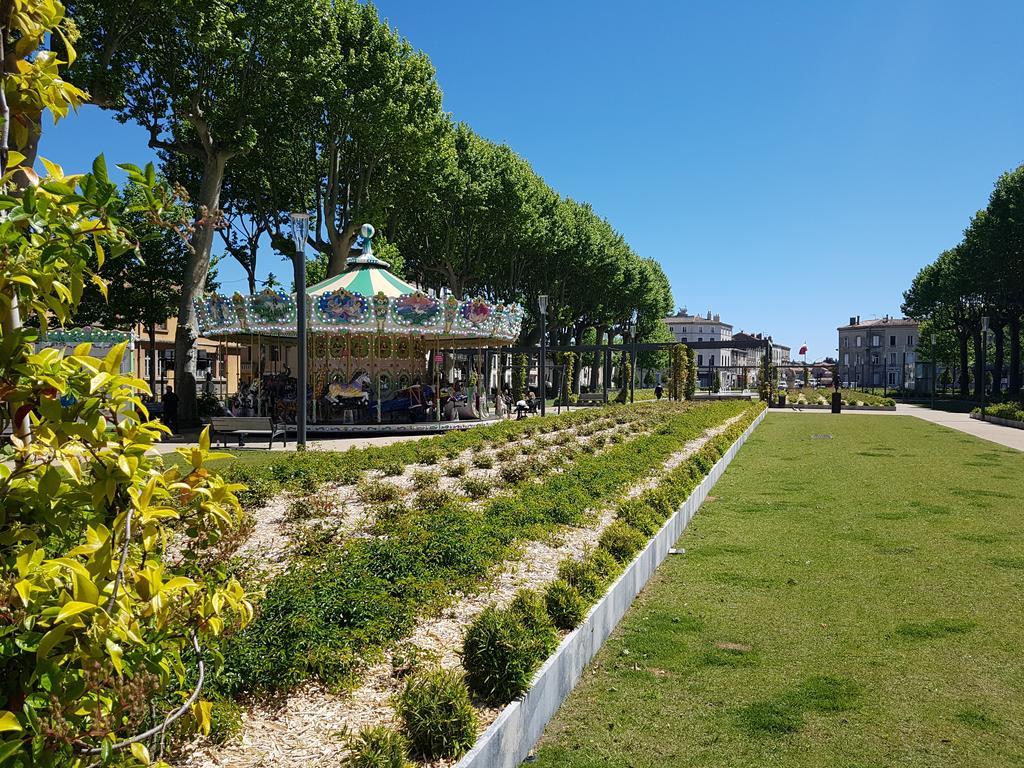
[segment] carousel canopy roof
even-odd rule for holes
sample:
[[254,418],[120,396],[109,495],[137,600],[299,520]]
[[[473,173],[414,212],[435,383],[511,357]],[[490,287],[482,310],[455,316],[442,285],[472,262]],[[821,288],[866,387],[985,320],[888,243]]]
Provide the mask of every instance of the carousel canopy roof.
[[389,271],[386,263],[376,259],[372,261],[362,261],[357,259],[349,261],[350,267],[344,273],[327,279],[307,288],[307,296],[318,297],[324,294],[342,290],[367,296],[373,296],[381,293],[390,298],[417,293],[417,288],[402,280]]
[[[440,298],[429,296],[390,272],[388,263],[377,258],[372,251],[373,227],[365,224],[362,255],[349,259],[347,271],[307,288],[308,330],[320,333],[369,333],[440,338],[452,342],[509,344],[518,337],[524,313],[520,306],[492,303],[480,298],[459,299],[451,295]],[[195,304],[201,333],[212,338],[232,338],[255,334],[288,337],[296,336],[297,308],[295,297],[267,289],[253,296],[208,296]]]

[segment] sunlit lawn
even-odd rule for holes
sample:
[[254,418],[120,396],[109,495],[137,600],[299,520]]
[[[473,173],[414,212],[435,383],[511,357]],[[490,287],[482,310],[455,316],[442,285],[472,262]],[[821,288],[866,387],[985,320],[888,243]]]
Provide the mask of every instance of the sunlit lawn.
[[1024,454],[908,417],[807,415],[772,413],[742,450],[680,541],[688,553],[668,559],[549,727],[538,753],[540,766],[770,766],[862,768],[881,766],[1011,766],[1024,764]]

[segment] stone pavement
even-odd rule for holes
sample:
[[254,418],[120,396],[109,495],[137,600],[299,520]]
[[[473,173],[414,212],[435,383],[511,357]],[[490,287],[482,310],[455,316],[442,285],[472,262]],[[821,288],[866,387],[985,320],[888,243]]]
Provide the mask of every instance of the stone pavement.
[[[970,418],[969,413],[954,413],[930,409],[924,406],[898,403],[895,411],[843,411],[842,415],[911,416],[966,433],[985,440],[1018,450],[1024,451],[1024,430],[999,425]],[[784,410],[771,409],[769,413],[830,413],[822,410],[801,410],[794,408],[788,408]]]

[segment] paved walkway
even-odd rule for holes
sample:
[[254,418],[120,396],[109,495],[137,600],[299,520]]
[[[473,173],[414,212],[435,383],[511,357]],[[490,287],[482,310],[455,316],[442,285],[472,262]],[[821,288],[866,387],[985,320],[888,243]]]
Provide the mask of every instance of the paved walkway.
[[[898,403],[895,411],[843,411],[843,415],[897,415],[912,416],[995,443],[1024,452],[1024,430],[971,419],[969,413],[954,413],[930,409],[924,406]],[[829,413],[821,410],[801,410],[793,408],[784,410],[772,409],[769,413]]]

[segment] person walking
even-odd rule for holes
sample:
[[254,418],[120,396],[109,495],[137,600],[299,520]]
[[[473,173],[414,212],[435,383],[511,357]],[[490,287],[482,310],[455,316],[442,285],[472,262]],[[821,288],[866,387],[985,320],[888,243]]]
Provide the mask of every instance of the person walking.
[[660,382],[655,387],[654,392],[656,399],[659,400],[662,398],[663,392],[663,388]]
[[162,399],[163,409],[163,414],[162,418],[164,425],[168,427],[173,435],[178,430],[178,410],[179,400],[178,395],[174,392],[172,387],[167,387]]

